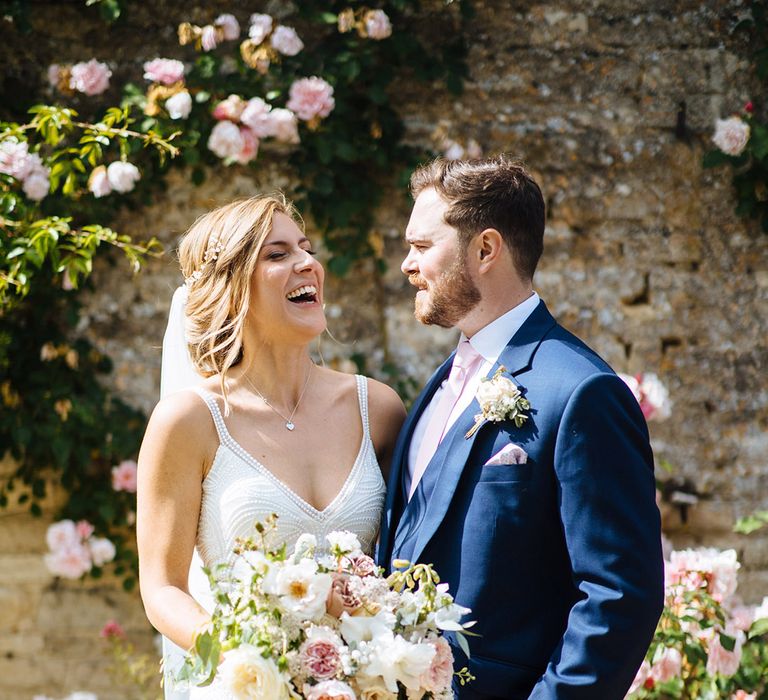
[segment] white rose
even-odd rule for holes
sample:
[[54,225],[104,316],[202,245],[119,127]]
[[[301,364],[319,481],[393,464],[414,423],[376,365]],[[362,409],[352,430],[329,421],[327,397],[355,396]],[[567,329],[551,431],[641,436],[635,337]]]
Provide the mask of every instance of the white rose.
[[668,390],[654,373],[644,373],[642,376],[642,381],[640,385],[640,390],[648,406],[650,413],[646,416],[649,420],[653,419],[659,421],[667,419],[671,416],[671,403]]
[[399,636],[391,633],[379,635],[372,640],[372,649],[369,662],[363,670],[364,675],[381,678],[384,682],[384,686],[391,692],[398,692],[398,681],[403,684],[406,688],[415,690],[420,688],[420,677],[427,672],[436,653],[435,647],[427,643],[412,643]]
[[272,17],[265,14],[255,13],[250,16],[249,37],[255,44],[260,44],[272,30],[273,22]]
[[288,684],[272,659],[263,657],[260,649],[250,645],[243,645],[224,654],[224,660],[220,667],[220,676],[224,685],[236,700],[290,700],[291,695]]
[[112,189],[121,193],[126,193],[134,189],[135,182],[139,180],[141,176],[137,167],[130,162],[117,161],[110,164],[107,168],[107,176]]
[[115,546],[111,541],[105,538],[89,538],[88,545],[94,566],[102,566],[114,559],[116,552]]
[[34,165],[32,171],[25,179],[22,186],[24,193],[31,199],[37,201],[42,200],[49,192],[50,188],[49,173],[49,169],[43,165],[36,153],[32,155],[37,159]]
[[107,174],[107,168],[103,165],[98,165],[92,172],[88,180],[88,188],[93,193],[94,197],[99,198],[108,195],[113,191]]
[[332,550],[336,548],[343,554],[347,554],[361,550],[361,546],[358,538],[354,533],[347,531],[334,531],[325,536]]
[[270,135],[275,137],[280,142],[292,144],[298,144],[300,141],[298,130],[298,120],[295,114],[290,110],[283,108],[274,108],[269,114],[269,118],[271,126]]
[[739,117],[735,116],[724,120],[717,119],[715,133],[712,140],[720,150],[728,155],[737,156],[741,154],[745,148],[750,138],[750,126]]
[[763,598],[762,603],[755,609],[754,616],[754,620],[756,620],[764,618],[768,618],[768,596]]
[[166,100],[165,107],[168,112],[171,119],[186,119],[190,114],[192,107],[192,100],[189,92],[184,90],[175,94]]
[[271,43],[273,48],[280,53],[287,56],[295,56],[303,49],[304,45],[294,28],[283,26],[278,26],[273,33],[271,39]]
[[317,545],[317,541],[314,535],[307,533],[303,533],[297,540],[295,545],[292,557],[293,562],[295,563],[304,558],[311,558],[314,554]]
[[74,520],[66,519],[51,524],[48,528],[46,534],[46,542],[50,550],[54,551],[68,547],[80,544],[80,538]]
[[207,143],[208,148],[216,155],[223,159],[232,159],[236,158],[243,148],[243,137],[238,126],[230,121],[220,121],[213,127]]

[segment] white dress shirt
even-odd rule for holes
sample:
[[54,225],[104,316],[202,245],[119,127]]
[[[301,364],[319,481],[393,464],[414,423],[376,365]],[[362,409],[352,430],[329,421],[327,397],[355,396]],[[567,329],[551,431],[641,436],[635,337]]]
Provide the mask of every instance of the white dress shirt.
[[[472,377],[468,377],[463,390],[448,420],[446,432],[470,404],[475,396],[480,380],[488,374],[511,339],[538,305],[541,298],[535,291],[531,296],[475,333],[469,340],[471,346],[483,357],[484,361]],[[412,435],[408,455],[408,487],[412,478],[418,451],[432,412],[437,405],[448,376],[437,390],[421,415]],[[459,342],[465,339],[463,333]]]

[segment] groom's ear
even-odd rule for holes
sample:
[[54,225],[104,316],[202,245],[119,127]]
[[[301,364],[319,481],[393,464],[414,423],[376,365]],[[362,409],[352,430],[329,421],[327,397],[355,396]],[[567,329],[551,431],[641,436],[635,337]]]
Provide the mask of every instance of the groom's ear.
[[503,253],[505,245],[502,235],[495,229],[491,228],[487,228],[475,236],[472,242],[473,253],[478,267],[478,272],[482,274],[487,271],[497,263]]

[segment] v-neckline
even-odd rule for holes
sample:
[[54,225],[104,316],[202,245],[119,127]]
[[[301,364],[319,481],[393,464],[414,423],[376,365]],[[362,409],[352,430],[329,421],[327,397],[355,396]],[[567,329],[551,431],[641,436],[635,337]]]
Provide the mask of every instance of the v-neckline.
[[[362,427],[362,435],[359,450],[351,468],[339,491],[324,509],[318,509],[299,495],[287,484],[266,466],[243,447],[231,434],[227,428],[215,397],[205,390],[205,401],[214,408],[216,421],[219,429],[220,443],[217,454],[222,447],[226,447],[258,471],[263,474],[300,506],[312,515],[325,519],[334,508],[338,501],[342,500],[361,462],[366,450],[368,435],[362,411],[362,398],[358,381],[356,377],[356,391],[360,408]],[[205,481],[213,470],[213,464],[204,480]]]

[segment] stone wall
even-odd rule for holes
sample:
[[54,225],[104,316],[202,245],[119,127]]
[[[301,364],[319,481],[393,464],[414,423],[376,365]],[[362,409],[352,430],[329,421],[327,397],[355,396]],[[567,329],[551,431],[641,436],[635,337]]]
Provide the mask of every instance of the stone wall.
[[[748,98],[759,103],[743,40],[728,33],[741,2],[563,0],[546,5],[498,0],[478,3],[469,31],[471,76],[461,99],[407,81],[392,93],[414,143],[434,144],[438,131],[462,142],[474,137],[487,153],[509,151],[522,155],[539,177],[550,208],[545,251],[535,286],[562,323],[592,345],[621,372],[655,371],[669,388],[675,406],[670,420],[651,425],[656,458],[670,462],[672,472],[659,471],[659,477],[699,500],[687,509],[664,502],[665,527],[675,545],[736,546],[742,562],[741,589],[748,602],[768,594],[768,536],[739,537],[730,532],[735,517],[768,506],[768,236],[735,217],[728,170],[702,171],[701,161],[715,118],[737,111]],[[113,585],[52,582],[41,563],[47,520],[35,520],[17,511],[0,512],[0,700],[31,698],[36,691],[59,696],[78,688],[94,690],[103,699],[131,697],[129,691],[110,686],[96,634],[106,618],[119,617],[146,651],[152,646],[137,597],[121,595]],[[97,271],[97,294],[88,300],[82,329],[117,362],[112,382],[125,398],[149,410],[156,400],[162,332],[172,291],[180,281],[171,255],[178,237],[197,215],[236,196],[279,185],[291,189],[277,155],[264,154],[255,169],[237,168],[212,173],[202,188],[194,188],[182,172],[173,174],[165,195],[150,208],[121,214],[119,227],[140,237],[158,235],[170,253],[133,280],[122,266]],[[321,341],[324,361],[346,367],[353,352],[363,354],[374,374],[388,358],[422,382],[455,342],[455,333],[418,326],[411,314],[412,293],[399,269],[409,205],[405,191],[392,191],[376,216],[391,267],[379,280],[365,263],[343,280],[331,280],[327,293],[332,336]],[[37,3],[33,18],[40,43],[9,41],[15,73],[33,79],[50,61],[100,57],[120,62],[116,74],[136,75],[141,60],[174,53],[173,27],[190,16],[206,19],[234,3],[213,2],[214,9],[164,1],[156,13],[129,5],[128,21],[107,40],[101,25],[75,4]],[[242,18],[265,5],[255,3],[237,14]],[[51,518],[58,496],[54,492],[45,517]]]

